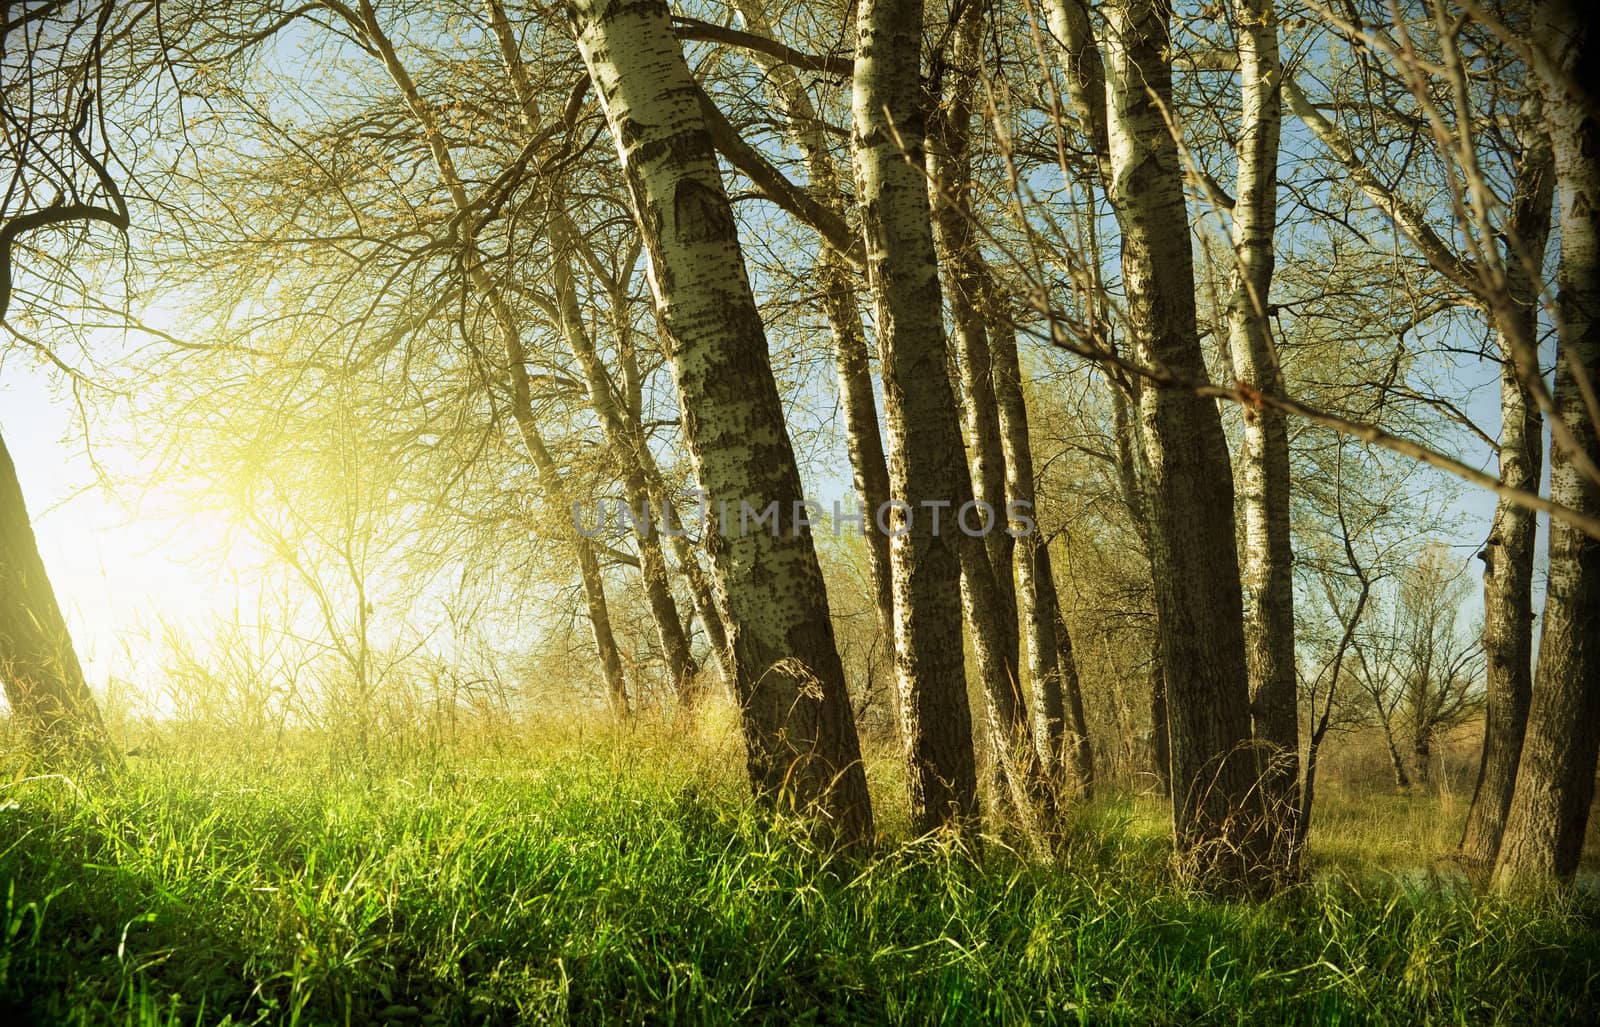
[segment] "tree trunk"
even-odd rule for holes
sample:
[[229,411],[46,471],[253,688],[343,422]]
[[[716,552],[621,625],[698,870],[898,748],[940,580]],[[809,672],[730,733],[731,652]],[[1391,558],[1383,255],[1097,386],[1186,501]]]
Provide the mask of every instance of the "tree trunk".
[[1397,789],[1407,792],[1411,787],[1411,780],[1407,772],[1392,730],[1388,722],[1384,721],[1381,725]]
[[1317,775],[1323,735],[1314,733],[1308,740],[1305,759],[1303,785],[1299,793],[1300,807],[1294,826],[1295,834],[1295,849],[1297,854],[1303,852],[1310,831],[1316,795]]
[[[1497,504],[1490,536],[1480,557],[1484,562],[1484,649],[1486,657],[1486,719],[1480,764],[1461,844],[1464,860],[1487,867],[1495,861],[1512,795],[1532,694],[1532,587],[1537,519],[1532,511],[1502,498]],[[1533,397],[1518,376],[1512,334],[1533,341],[1537,332],[1539,269],[1550,233],[1554,179],[1548,138],[1540,125],[1530,123],[1525,132],[1508,235],[1512,241],[1506,260],[1507,290],[1517,324],[1500,329],[1502,426],[1498,468],[1503,482],[1513,488],[1537,493],[1541,475],[1543,421]]]
[[[1292,552],[1290,526],[1290,459],[1286,416],[1277,410],[1244,408],[1240,473],[1244,522],[1243,578],[1250,600],[1246,634],[1254,730],[1263,765],[1262,792],[1270,816],[1292,840],[1298,811],[1299,745]],[[1281,109],[1277,19],[1272,0],[1245,0],[1238,4],[1242,123],[1238,147],[1237,193],[1232,213],[1233,264],[1228,305],[1229,348],[1236,378],[1261,391],[1278,395],[1285,391],[1270,324]]]
[[[985,306],[996,298],[990,271],[978,247],[971,210],[972,183],[971,126],[981,51],[984,4],[972,3],[961,10],[959,24],[953,27],[954,47],[946,72],[950,81],[949,98],[932,110],[927,166],[939,263],[944,272],[945,288],[962,391],[963,433],[968,453],[973,499],[994,511],[992,528],[982,537],[995,582],[1002,651],[1008,666],[1019,667],[1016,588],[1013,566],[1014,539],[1002,519],[1006,508],[1008,472]],[[1059,746],[1045,746],[1047,768],[1059,764]],[[1053,730],[1058,741],[1062,732],[1058,721]]]
[[24,728],[31,740],[47,757],[74,755],[109,757],[111,750],[99,710],[87,684],[37,546],[18,477],[4,440],[0,437],[0,676],[14,720]]
[[[866,337],[857,300],[858,275],[842,255],[824,241],[820,242],[816,270],[831,334],[839,400],[844,414],[846,441],[856,495],[867,520],[866,531],[868,569],[879,626],[887,645],[894,645],[893,592],[889,536],[872,525],[871,520],[890,498],[889,472],[882,442]],[[808,190],[816,201],[841,214],[843,187],[828,142],[825,125],[817,114],[808,91],[791,66],[753,52],[782,108],[793,138],[805,162],[809,178]],[[775,37],[758,0],[740,0],[738,7],[753,32],[769,38]]]
[[[1251,748],[1250,709],[1229,455],[1215,402],[1182,390],[1147,385],[1141,396],[1140,412],[1149,465],[1152,556],[1169,717],[1175,834],[1178,848],[1196,879],[1228,888],[1268,885],[1283,868],[1269,865],[1255,758]],[[1196,320],[1191,244],[1176,145],[1161,113],[1172,108],[1169,5],[1161,0],[1121,0],[1108,8],[1107,83],[1110,96],[1109,141],[1114,172],[1110,197],[1122,230],[1122,265],[1130,327],[1142,361],[1196,380],[1207,377]]]
[[[1023,643],[1027,655],[1034,737],[1047,773],[1058,773],[1066,753],[1066,705],[1063,688],[1068,673],[1076,682],[1076,665],[1071,656],[1071,640],[1061,623],[1045,539],[1036,528],[1018,538],[1015,550],[1015,582],[1020,603]],[[993,317],[993,372],[1004,451],[1006,502],[1033,515],[1036,501],[1035,475],[1016,339],[1007,317]],[[1085,764],[1080,757],[1088,752],[1088,739],[1081,723],[1074,722],[1071,729],[1079,735],[1072,755],[1080,789],[1086,793],[1092,788],[1092,760]],[[997,305],[1004,302],[996,290],[987,301]]]
[[578,45],[617,146],[636,220],[648,250],[650,283],[664,329],[691,457],[713,505],[760,510],[776,503],[774,533],[706,531],[728,618],[752,785],[761,800],[820,814],[829,829],[844,843],[866,843],[872,838],[872,816],[860,749],[811,533],[800,521],[802,489],[769,360],[765,330],[750,287],[731,208],[724,190],[696,90],[663,1],[580,0],[571,5]]
[[[1493,878],[1502,890],[1556,881],[1570,882],[1577,869],[1594,789],[1600,717],[1600,542],[1563,521],[1552,519],[1549,543],[1549,578],[1537,673],[1522,754]],[[1557,310],[1560,344],[1555,387],[1556,410],[1581,445],[1591,467],[1600,459],[1600,422],[1586,403],[1583,386],[1600,382],[1600,163],[1600,126],[1585,103],[1569,94],[1567,81],[1588,82],[1596,68],[1596,31],[1586,9],[1568,0],[1536,7],[1533,33],[1554,66],[1542,70],[1545,116],[1552,144],[1561,225]],[[1590,515],[1600,512],[1600,483],[1583,474],[1581,455],[1555,444],[1551,457],[1551,499]]]
[[[1008,529],[1008,503],[1024,497],[1032,508],[1033,474],[1014,332],[1005,304],[972,227],[971,126],[982,56],[983,5],[968,5],[954,30],[951,98],[935,113],[934,138],[928,157],[935,225],[949,284],[950,310],[963,388],[965,423],[974,499],[993,512],[982,546],[963,540],[964,591],[984,682],[995,762],[1035,845],[1049,846],[1054,830],[1056,791],[1064,759],[1063,651],[1076,688],[1076,671],[1068,638],[1064,651],[1052,586],[1040,602],[1037,539],[1031,532],[1022,550],[1026,566],[1015,568],[1016,542]],[[1019,578],[1028,590],[1031,703],[1024,701],[1021,686],[1017,609]],[[1080,697],[1076,696],[1074,758],[1087,753]],[[1087,789],[1093,766],[1082,780]]]
[[[476,237],[469,231],[461,241],[461,259],[471,285],[488,306],[505,355],[510,386],[513,418],[547,495],[561,510],[576,513],[557,465],[540,433],[532,405],[526,355],[514,316],[499,287],[483,265]],[[435,109],[422,96],[381,25],[369,0],[359,0],[358,11],[340,10],[352,29],[370,43],[421,129],[438,174],[456,210],[463,214],[472,206],[463,181],[440,130]],[[625,717],[630,712],[621,660],[609,616],[603,577],[594,547],[573,522],[567,536],[577,558],[591,624],[600,660],[607,705],[614,716]],[[520,91],[524,113],[530,125],[537,119],[530,92]],[[515,80],[518,67],[514,49],[506,55]],[[491,3],[491,18],[503,23],[503,10]]]
[[866,238],[869,279],[874,297],[888,428],[892,496],[910,506],[894,513],[891,565],[893,570],[896,667],[913,827],[921,833],[976,816],[976,775],[962,641],[962,555],[952,509],[945,509],[939,528],[934,528],[935,503],[958,506],[970,499],[971,487],[947,368],[948,356],[941,315],[941,298],[926,186],[922,171],[922,103],[919,67],[922,21],[921,0],[864,0],[857,13],[852,145]]
[[666,511],[651,490],[641,452],[647,445],[636,424],[625,415],[614,392],[614,386],[585,326],[572,267],[573,229],[558,215],[551,233],[555,298],[561,333],[583,373],[591,408],[599,419],[610,452],[619,469],[639,557],[641,579],[670,680],[680,707],[691,710],[697,703],[699,666],[691,651],[672,588],[656,522],[656,510]]
[[[1080,680],[1071,636],[1061,609],[1048,547],[1045,540],[1034,533],[1024,537],[1023,553],[1031,548],[1034,568],[1034,601],[1028,612],[1030,651],[1036,633],[1040,644],[1053,646],[1038,669],[1045,675],[1046,688],[1035,687],[1035,723],[1038,730],[1041,695],[1045,714],[1063,735],[1057,743],[1058,758],[1070,765],[1081,794],[1086,798],[1093,793],[1095,773],[1092,747],[1088,731]],[[1044,624],[1036,625],[1035,620],[1044,620]]]
[[1170,735],[1165,671],[1163,666],[1160,642],[1158,638],[1152,648],[1149,672],[1151,701],[1152,743],[1152,761],[1157,779],[1157,794],[1168,798],[1172,798],[1172,781]]
[[647,443],[643,426],[642,378],[639,373],[629,299],[628,278],[623,277],[610,298],[612,320],[618,344],[623,383],[621,393],[629,430],[648,483],[652,499],[665,513],[666,526],[673,552],[688,586],[694,609],[702,624],[722,681],[731,690],[735,679],[722,604],[709,577],[702,568],[696,546],[692,544],[676,509],[670,505],[670,493],[653,451]]
[[[1154,588],[1154,569],[1147,493],[1148,469],[1141,440],[1131,421],[1127,397],[1121,387],[1114,382],[1111,391],[1114,441],[1116,446],[1119,490],[1142,546]],[[1159,623],[1151,649],[1148,669],[1151,727],[1150,759],[1157,786],[1157,795],[1171,798],[1170,745],[1165,673],[1162,662]]]
[[1414,726],[1412,747],[1413,765],[1415,769],[1415,778],[1419,786],[1425,793],[1432,790],[1433,785],[1432,762],[1432,724],[1419,720]]

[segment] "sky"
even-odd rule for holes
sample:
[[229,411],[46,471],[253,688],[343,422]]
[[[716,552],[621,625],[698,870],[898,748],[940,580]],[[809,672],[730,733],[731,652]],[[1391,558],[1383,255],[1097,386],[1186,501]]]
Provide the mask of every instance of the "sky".
[[147,676],[153,668],[151,648],[162,621],[199,625],[213,612],[230,611],[238,601],[239,575],[216,555],[230,542],[220,522],[201,513],[184,514],[167,495],[128,488],[111,491],[96,484],[95,461],[118,478],[144,477],[141,461],[126,449],[92,431],[93,461],[83,445],[83,434],[70,394],[53,387],[48,375],[14,353],[0,365],[0,429],[15,463],[42,556],[88,678],[97,687],[105,687],[112,677]]
[[[247,604],[256,587],[253,556],[232,539],[218,513],[184,509],[177,493],[125,484],[110,489],[97,484],[96,463],[120,483],[162,479],[156,468],[118,441],[127,424],[91,422],[92,461],[70,393],[19,352],[0,362],[0,427],[17,468],[41,552],[92,685],[104,689],[111,680],[130,681],[148,698],[160,666],[159,633],[163,620],[194,629]],[[1474,577],[1478,569],[1470,560],[1488,531],[1495,498],[1485,490],[1463,487],[1456,503],[1459,528],[1449,541]],[[810,494],[826,503],[849,490],[842,450],[832,457],[821,451],[807,476]],[[1491,433],[1498,424],[1497,390],[1487,386],[1492,369],[1484,367],[1467,409]],[[1481,616],[1481,599],[1474,588],[1467,620]]]
[[[218,513],[182,509],[176,494],[122,486],[115,494],[100,486],[70,396],[22,352],[13,352],[0,362],[0,426],[18,470],[43,556],[90,680],[102,688],[112,675],[150,674],[152,652],[162,618],[194,626],[238,608],[242,592],[250,593],[253,561],[230,537]],[[1478,570],[1471,558],[1487,534],[1495,500],[1487,491],[1463,486],[1456,501],[1459,529],[1450,541],[1472,575]],[[119,481],[160,480],[156,467],[114,441],[127,426],[113,421],[91,425],[89,441],[96,457]],[[851,492],[842,446],[824,440],[814,452],[806,477],[810,494],[825,506]],[[1470,390],[1467,412],[1492,434],[1499,422],[1495,368],[1485,363],[1459,368],[1462,384]],[[834,409],[829,397],[810,397],[800,405],[810,411]],[[1474,457],[1492,470],[1486,448]]]

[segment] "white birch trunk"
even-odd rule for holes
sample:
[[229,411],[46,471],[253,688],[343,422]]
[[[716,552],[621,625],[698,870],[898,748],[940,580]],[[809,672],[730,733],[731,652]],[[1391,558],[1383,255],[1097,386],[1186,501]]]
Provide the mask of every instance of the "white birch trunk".
[[[1141,396],[1140,414],[1148,461],[1151,543],[1169,722],[1175,836],[1186,870],[1199,880],[1227,887],[1259,887],[1276,873],[1267,865],[1251,733],[1241,591],[1236,550],[1231,467],[1216,403],[1184,391],[1147,385]],[[1141,361],[1195,380],[1207,377],[1197,329],[1191,244],[1177,150],[1160,108],[1171,106],[1170,7],[1161,0],[1121,0],[1107,9],[1106,79],[1109,102],[1108,135],[1112,179],[1108,193],[1122,229],[1122,263],[1131,332]]]
[[[962,647],[962,554],[952,512],[972,495],[956,408],[947,372],[948,354],[941,316],[941,296],[923,162],[923,122],[919,68],[923,11],[920,0],[863,0],[858,11],[853,100],[853,137],[858,200],[862,211],[884,386],[892,496],[912,507],[909,526],[897,511],[894,529],[907,529],[891,541],[897,689],[914,830],[922,832],[976,818],[976,771]],[[942,531],[935,531],[926,501],[950,504]]]
[[[1290,505],[1290,457],[1285,414],[1265,408],[1244,410],[1238,474],[1244,523],[1243,580],[1250,602],[1246,632],[1255,737],[1263,764],[1262,792],[1272,821],[1282,827],[1277,838],[1290,842],[1295,836],[1294,819],[1298,816],[1299,732]],[[1282,394],[1283,380],[1272,337],[1270,291],[1273,279],[1282,77],[1273,0],[1240,0],[1236,5],[1242,120],[1237,149],[1237,192],[1232,214],[1233,263],[1227,310],[1229,349],[1236,378],[1266,393]]]
[[725,602],[752,785],[764,801],[820,813],[842,842],[867,842],[872,836],[871,812],[857,736],[811,534],[793,516],[803,493],[768,356],[764,328],[751,291],[731,208],[723,187],[695,88],[664,3],[589,0],[571,4],[577,42],[614,138],[648,256],[649,278],[667,341],[685,432],[699,479],[714,502],[760,509],[777,502],[777,533],[709,530],[711,556]]

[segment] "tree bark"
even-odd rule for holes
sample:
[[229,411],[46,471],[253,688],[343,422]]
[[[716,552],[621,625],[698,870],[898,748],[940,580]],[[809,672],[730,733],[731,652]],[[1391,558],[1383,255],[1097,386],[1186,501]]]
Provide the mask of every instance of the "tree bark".
[[[1262,762],[1262,790],[1269,814],[1291,840],[1296,835],[1293,822],[1298,813],[1299,733],[1290,506],[1290,459],[1286,418],[1280,410],[1244,408],[1239,474],[1244,522],[1243,579],[1250,600],[1246,634],[1254,732]],[[1237,191],[1231,219],[1234,256],[1227,313],[1230,353],[1236,378],[1261,391],[1281,395],[1284,383],[1271,332],[1270,291],[1273,277],[1281,107],[1278,23],[1272,0],[1242,0],[1237,5],[1242,121],[1237,150]]]
[[[1600,722],[1600,542],[1562,521],[1552,520],[1549,542],[1549,578],[1536,681],[1516,780],[1494,873],[1494,884],[1502,890],[1571,881],[1577,869],[1594,789]],[[1569,93],[1569,82],[1592,82],[1596,67],[1596,31],[1587,11],[1569,0],[1537,6],[1534,15],[1534,38],[1550,61],[1541,69],[1544,112],[1553,150],[1560,225],[1557,314],[1560,342],[1555,385],[1556,411],[1592,461],[1600,460],[1600,421],[1593,407],[1593,388],[1600,379],[1600,163],[1600,128],[1587,103]],[[1551,497],[1590,515],[1600,510],[1600,483],[1585,478],[1574,453],[1558,444],[1551,448]]]
[[[941,315],[941,294],[923,165],[923,113],[919,67],[923,10],[920,0],[863,0],[857,14],[852,141],[884,383],[891,494],[910,508],[896,511],[890,555],[893,574],[897,682],[913,828],[921,833],[976,817],[976,770],[962,646],[962,555],[953,510],[972,496],[948,366],[948,353]],[[949,505],[937,530],[929,503]]]
[[[1149,466],[1152,557],[1169,715],[1175,835],[1178,851],[1197,880],[1226,888],[1265,886],[1280,872],[1263,831],[1256,759],[1251,748],[1250,709],[1229,455],[1215,403],[1190,392],[1151,384],[1141,394],[1140,413]],[[1108,7],[1107,87],[1110,98],[1108,133],[1113,174],[1109,195],[1122,229],[1122,265],[1130,326],[1141,360],[1197,381],[1207,376],[1197,328],[1191,247],[1177,148],[1161,111],[1171,109],[1170,6],[1163,0],[1122,0]]]
[[[1030,567],[1031,579],[1023,589],[1029,649],[1034,674],[1042,674],[1043,688],[1036,677],[1033,695],[1035,732],[1044,751],[1042,719],[1054,726],[1060,736],[1054,744],[1057,762],[1066,764],[1073,773],[1080,794],[1087,797],[1093,793],[1095,778],[1093,748],[1089,736],[1080,680],[1071,635],[1062,612],[1047,541],[1035,532],[1023,537],[1019,552],[1019,581],[1025,580],[1021,569]],[[1034,658],[1034,647],[1039,646],[1040,658]]]
[[[1532,694],[1532,597],[1537,516],[1530,510],[1502,498],[1497,504],[1489,538],[1479,558],[1484,561],[1484,649],[1486,657],[1486,719],[1480,764],[1461,844],[1464,860],[1488,868],[1496,858],[1512,795]],[[1517,370],[1512,333],[1529,340],[1536,339],[1541,265],[1551,227],[1554,179],[1549,139],[1530,117],[1519,164],[1508,233],[1511,242],[1506,255],[1506,287],[1516,324],[1500,327],[1502,424],[1498,464],[1501,480],[1511,487],[1536,493],[1541,479],[1543,418]]]
[[[965,433],[974,499],[994,512],[981,546],[963,539],[963,591],[986,696],[998,792],[1011,791],[1011,805],[1035,844],[1048,848],[1054,833],[1056,791],[1061,774],[1065,732],[1062,655],[1077,687],[1069,640],[1062,649],[1053,586],[1045,594],[1052,602],[1041,605],[1034,533],[1020,550],[1008,529],[1007,511],[1025,474],[1031,507],[1033,473],[1012,323],[973,228],[971,128],[982,60],[984,5],[973,3],[960,11],[951,58],[942,66],[952,79],[951,98],[934,113],[933,141],[927,157],[936,239],[944,261],[962,390]],[[1019,579],[1029,586],[1028,610],[1031,700],[1022,696],[1017,609]],[[1074,758],[1087,753],[1081,698],[1077,696]],[[1025,566],[1013,567],[1020,552]]]
[[[1105,67],[1093,33],[1087,0],[1046,0],[1046,11],[1050,32],[1060,46],[1069,99],[1098,169],[1099,184],[1111,201],[1114,172],[1110,147]],[[1118,486],[1151,572],[1152,589],[1156,585],[1151,538],[1150,504],[1148,499],[1149,467],[1143,441],[1130,418],[1127,398],[1118,382],[1112,382],[1111,394],[1117,455]],[[1166,683],[1160,655],[1159,628],[1150,666],[1151,757],[1159,794],[1170,797],[1170,747]],[[1136,402],[1142,392],[1138,380],[1129,385]]]
[[[870,520],[890,498],[889,470],[883,446],[866,337],[857,298],[858,273],[843,255],[824,240],[820,244],[816,267],[824,311],[830,327],[839,401],[844,414],[846,443],[856,495],[866,518],[866,547],[873,599],[884,640],[892,647],[894,635],[894,607],[889,535],[873,527]],[[842,216],[843,184],[828,145],[827,132],[803,83],[789,65],[755,53],[750,56],[765,70],[768,85],[781,104],[791,134],[804,160],[809,177],[808,190],[815,200]],[[740,0],[738,7],[753,32],[770,38],[773,34],[759,0]]]
[[762,801],[819,814],[827,828],[843,843],[866,843],[872,838],[872,815],[860,749],[811,533],[804,524],[801,485],[769,359],[764,327],[751,290],[732,212],[719,172],[693,80],[671,28],[670,12],[664,1],[578,0],[571,5],[578,45],[616,143],[634,213],[649,254],[649,280],[665,332],[687,440],[699,479],[719,510],[721,503],[761,510],[776,503],[775,531],[708,531],[712,558],[726,606],[752,786]]
[[4,441],[0,437],[0,676],[14,720],[24,728],[33,744],[47,757],[79,755],[106,757],[112,753],[99,710],[86,681],[38,549],[17,473]]
[[[995,583],[1003,655],[1010,666],[1019,667],[1016,583],[1013,566],[1014,539],[1001,520],[1006,507],[1008,467],[1003,439],[989,330],[984,308],[996,298],[991,273],[980,251],[971,210],[972,182],[971,126],[981,52],[984,4],[970,3],[961,10],[959,23],[952,28],[955,44],[944,69],[950,84],[947,98],[932,111],[927,154],[928,179],[939,265],[942,269],[961,387],[961,409],[974,499],[994,511],[996,529],[982,536]],[[1041,746],[1051,772],[1059,762],[1059,744]],[[1062,731],[1058,720],[1052,731],[1058,744]]]

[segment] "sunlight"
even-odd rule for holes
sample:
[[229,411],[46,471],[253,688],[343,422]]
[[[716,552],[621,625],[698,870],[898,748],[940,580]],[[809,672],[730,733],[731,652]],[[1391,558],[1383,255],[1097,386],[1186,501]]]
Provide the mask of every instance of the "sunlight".
[[99,1025],[614,1023],[1600,1023],[1600,816],[1592,809],[1600,747],[1600,207],[1600,122],[1578,81],[1600,61],[1600,27],[1575,0],[1278,2],[779,0],[214,3],[5,0],[0,29],[0,767],[0,1021]]
[[[124,446],[95,447],[92,456],[83,450],[69,397],[64,403],[44,374],[10,361],[0,382],[0,429],[9,440],[41,552],[91,686],[101,690],[115,684],[136,707],[161,710],[162,624],[172,625],[203,652],[214,619],[247,614],[255,595],[247,585],[259,576],[265,556],[230,528],[220,513],[187,504],[193,485],[175,482]],[[112,492],[96,484],[96,464],[114,479]],[[127,425],[96,425],[111,437],[122,435]]]

